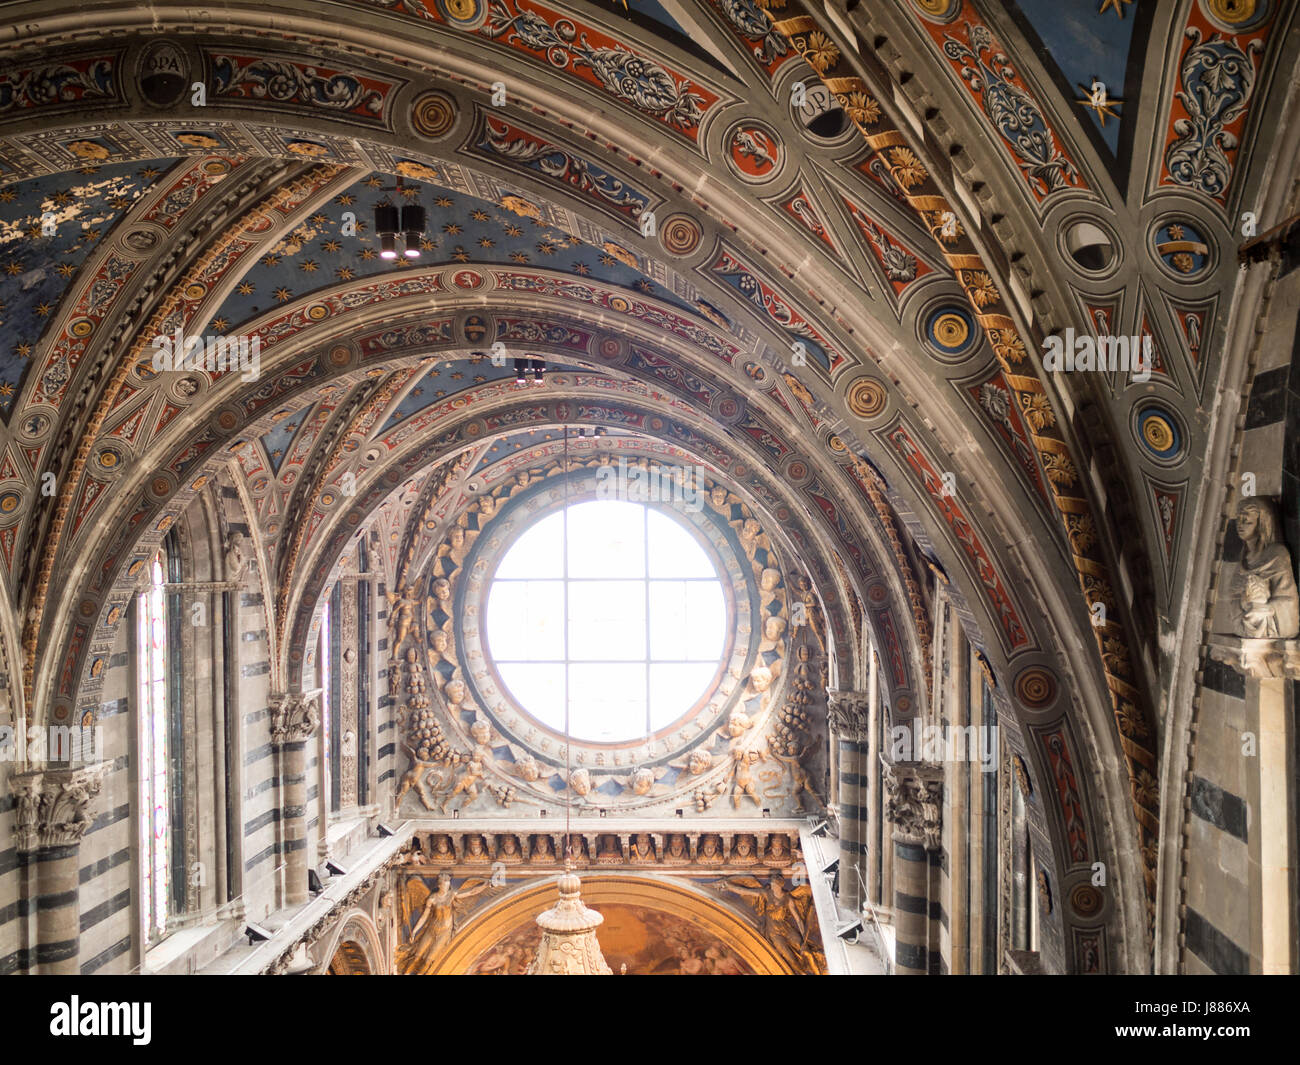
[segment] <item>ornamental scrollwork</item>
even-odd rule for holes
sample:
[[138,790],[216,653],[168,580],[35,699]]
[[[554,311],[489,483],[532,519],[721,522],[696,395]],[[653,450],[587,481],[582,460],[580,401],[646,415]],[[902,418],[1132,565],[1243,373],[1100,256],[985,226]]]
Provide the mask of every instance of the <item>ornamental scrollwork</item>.
[[114,95],[113,80],[113,64],[110,59],[104,58],[93,62],[83,71],[66,64],[53,65],[25,70],[13,75],[0,75],[0,112],[16,109],[71,103],[87,97],[110,98]]
[[593,46],[570,19],[557,19],[553,26],[537,13],[523,9],[513,15],[504,0],[492,0],[489,17],[483,28],[484,35],[543,53],[554,67],[563,68],[571,65],[587,67],[609,93],[645,112],[686,131],[699,124],[705,99],[691,89],[687,81],[679,81],[661,66],[620,46]]
[[1177,119],[1172,126],[1177,136],[1166,152],[1166,165],[1174,182],[1215,197],[1222,196],[1230,180],[1232,165],[1227,152],[1237,147],[1237,138],[1225,128],[1245,113],[1254,88],[1255,72],[1252,56],[1263,48],[1261,40],[1250,41],[1245,50],[1234,40],[1217,33],[1204,42],[1197,27],[1189,27],[1185,34],[1193,43],[1184,56],[1180,71],[1181,88],[1176,95],[1189,116]]
[[382,113],[385,103],[383,93],[367,88],[357,77],[344,73],[322,74],[312,67],[302,67],[285,61],[261,59],[243,64],[236,57],[213,56],[216,96],[238,94],[282,103],[291,102],[303,103],[338,111],[354,111],[359,109],[376,117]]
[[1017,83],[1019,76],[987,27],[966,23],[968,44],[946,34],[944,52],[952,60],[961,64],[960,74],[981,101],[986,114],[1010,145],[1026,178],[1041,197],[1079,183],[1077,168],[1061,151],[1043,114],[1030,94]]

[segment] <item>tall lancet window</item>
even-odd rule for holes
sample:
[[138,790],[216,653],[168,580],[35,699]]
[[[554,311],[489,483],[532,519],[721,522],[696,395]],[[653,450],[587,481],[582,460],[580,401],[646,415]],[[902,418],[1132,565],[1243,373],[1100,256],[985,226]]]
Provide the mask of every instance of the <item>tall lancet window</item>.
[[327,809],[337,809],[337,800],[331,801],[334,791],[337,774],[332,773],[333,730],[332,715],[332,695],[330,616],[330,601],[327,597],[322,610],[318,651],[318,675],[321,688],[321,720],[323,760],[323,792]]
[[171,804],[169,770],[170,755],[167,680],[168,639],[165,600],[165,554],[160,550],[150,562],[150,584],[137,600],[139,727],[141,878],[141,916],[145,941],[152,942],[164,934],[169,913],[171,846]]

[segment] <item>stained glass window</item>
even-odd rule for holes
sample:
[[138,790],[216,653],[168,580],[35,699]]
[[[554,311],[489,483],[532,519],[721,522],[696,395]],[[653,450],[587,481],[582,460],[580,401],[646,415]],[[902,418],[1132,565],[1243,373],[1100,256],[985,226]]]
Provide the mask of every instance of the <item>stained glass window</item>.
[[167,688],[167,626],[164,594],[165,560],[161,550],[150,563],[150,585],[138,598],[137,607],[140,763],[141,910],[145,941],[154,941],[165,933],[169,909],[171,844]]

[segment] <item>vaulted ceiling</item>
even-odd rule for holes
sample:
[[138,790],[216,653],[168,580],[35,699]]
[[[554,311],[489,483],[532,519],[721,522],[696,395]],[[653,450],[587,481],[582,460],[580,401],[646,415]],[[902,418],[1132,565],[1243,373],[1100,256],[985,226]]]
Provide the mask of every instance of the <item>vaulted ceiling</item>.
[[[929,700],[928,587],[947,582],[1035,770],[1060,795],[1048,825],[1062,868],[1113,855],[1154,892],[1160,649],[1183,578],[1243,214],[1257,204],[1293,49],[1294,3],[919,0],[818,10],[794,0],[596,3],[513,0],[229,3],[214,13],[174,4],[97,4],[98,36],[86,38],[80,4],[9,4],[14,33],[0,47],[0,551],[5,662],[15,703],[61,718],[93,706],[98,674],[145,554],[197,492],[217,480],[246,508],[273,617],[277,683],[295,679],[314,609],[349,545],[367,529],[381,530],[391,576],[518,454],[552,455],[564,426],[604,427],[621,448],[701,463],[753,503],[807,567],[833,623],[841,687],[864,683],[860,626],[883,655],[891,713],[905,721]],[[1067,332],[1151,337],[1156,372],[1053,374],[1041,368],[1045,338]],[[260,373],[154,373],[153,337],[173,333],[258,338]],[[383,198],[424,205],[428,219],[419,259],[382,259],[371,212]],[[489,351],[546,358],[547,384],[521,390]]]

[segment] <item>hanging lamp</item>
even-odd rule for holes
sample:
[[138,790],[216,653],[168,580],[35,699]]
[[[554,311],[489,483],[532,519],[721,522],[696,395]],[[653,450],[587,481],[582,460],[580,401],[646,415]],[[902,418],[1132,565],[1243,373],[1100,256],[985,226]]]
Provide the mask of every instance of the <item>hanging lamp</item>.
[[[580,881],[573,868],[570,846],[570,816],[571,804],[567,804],[565,830],[565,870],[558,880],[559,900],[535,919],[543,935],[536,954],[527,971],[527,975],[613,975],[604,958],[595,931],[604,920],[603,915],[587,907],[580,897]],[[565,424],[563,445],[564,503],[566,530],[561,549],[567,551],[567,522],[569,470],[568,428]],[[568,688],[566,681],[565,734],[566,780],[570,769]]]

